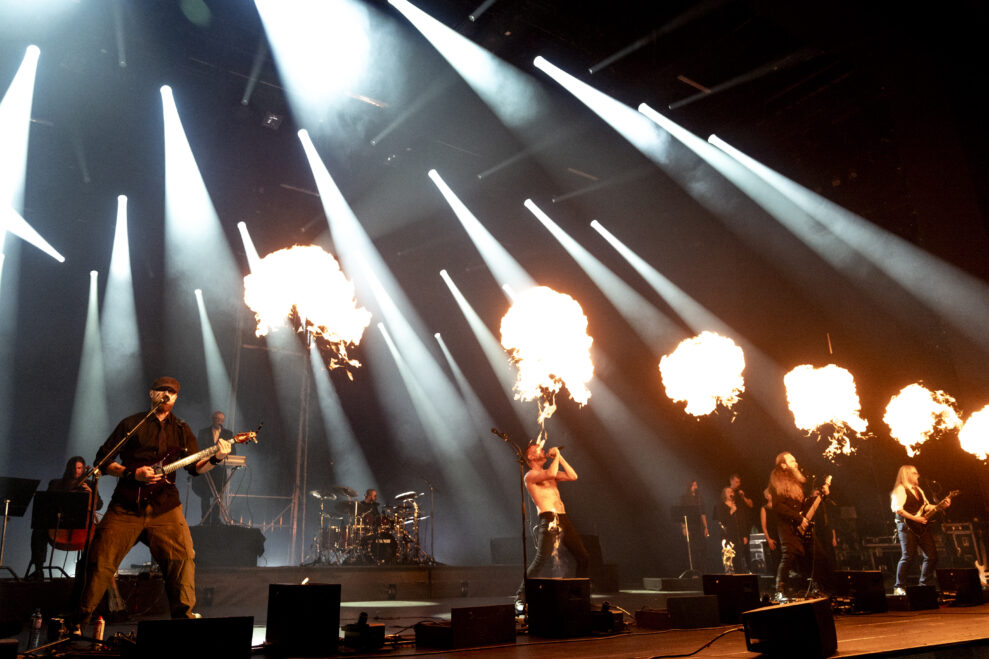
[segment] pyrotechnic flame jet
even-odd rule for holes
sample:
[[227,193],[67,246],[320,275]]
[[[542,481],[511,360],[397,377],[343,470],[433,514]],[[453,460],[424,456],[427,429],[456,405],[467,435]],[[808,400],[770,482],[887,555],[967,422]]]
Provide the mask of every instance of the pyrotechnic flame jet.
[[593,340],[587,333],[588,322],[577,300],[567,295],[540,285],[518,295],[501,322],[501,342],[518,371],[514,388],[515,398],[524,401],[537,400],[539,411],[538,421],[541,428],[538,440],[542,446],[546,438],[545,423],[556,410],[555,396],[565,386],[573,400],[583,407],[591,396],[587,384],[593,375],[593,364],[589,353]]
[[705,331],[696,336],[683,340],[674,351],[660,360],[659,369],[667,396],[675,402],[686,401],[685,412],[695,416],[707,415],[714,411],[719,403],[730,409],[739,399],[739,395],[744,391],[744,380],[742,375],[745,365],[744,352],[734,341],[711,331]]
[[955,408],[955,399],[942,391],[932,392],[916,382],[905,387],[888,402],[883,419],[890,429],[890,436],[904,447],[909,457],[915,456],[921,445],[925,443],[936,431],[958,429],[962,426],[962,421]]
[[869,423],[860,417],[861,404],[857,394],[854,379],[850,372],[833,364],[817,368],[810,365],[799,365],[784,376],[788,406],[793,414],[796,427],[807,432],[808,436],[815,434],[819,442],[823,437],[823,427],[830,425],[832,429],[824,456],[833,461],[839,454],[850,455],[857,449],[851,445],[851,435],[856,434],[863,438]]
[[348,357],[347,348],[358,345],[371,319],[371,313],[356,304],[354,284],[346,278],[335,258],[317,246],[296,246],[270,253],[259,261],[244,279],[244,298],[247,305],[254,311],[257,322],[256,336],[266,336],[271,330],[291,324],[299,334],[304,332],[315,338],[329,369],[346,367],[348,376],[353,379],[350,368],[360,368],[360,362]]

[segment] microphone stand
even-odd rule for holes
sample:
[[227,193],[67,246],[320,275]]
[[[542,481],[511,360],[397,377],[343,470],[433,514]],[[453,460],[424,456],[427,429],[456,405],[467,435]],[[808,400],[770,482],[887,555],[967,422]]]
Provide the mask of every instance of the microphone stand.
[[[520,492],[521,526],[522,558],[522,573],[523,597],[527,589],[527,569],[528,565],[527,550],[527,516],[525,496],[525,473],[528,466],[526,462],[524,452],[518,445],[510,440],[507,434],[492,427],[491,431],[509,445],[515,453],[520,469]],[[527,607],[523,607],[523,617],[526,627],[528,623],[528,614]]]
[[79,570],[76,571],[76,580],[80,585],[78,589],[78,597],[81,597],[88,579],[88,560],[91,548],[92,538],[91,530],[95,513],[95,506],[98,499],[98,490],[99,480],[106,466],[115,459],[124,446],[144,423],[148,421],[156,412],[161,404],[166,401],[162,401],[155,404],[147,414],[99,461],[84,475],[76,481],[71,489],[75,489],[88,480],[92,479],[93,485],[87,517],[86,538],[81,559],[82,567],[82,578],[79,577]]

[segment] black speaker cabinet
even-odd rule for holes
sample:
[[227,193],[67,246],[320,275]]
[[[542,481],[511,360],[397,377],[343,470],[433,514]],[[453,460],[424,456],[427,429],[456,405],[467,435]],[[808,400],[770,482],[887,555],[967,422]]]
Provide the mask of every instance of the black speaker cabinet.
[[271,646],[271,653],[276,656],[319,657],[336,653],[339,637],[341,588],[339,584],[310,583],[305,585],[289,584],[269,584],[266,640]]
[[590,597],[590,584],[587,578],[570,578],[568,579],[527,579],[526,584],[526,600],[528,607],[529,631],[532,636],[564,637],[583,636],[591,634]]
[[976,606],[984,603],[982,586],[978,570],[974,568],[940,568],[935,571],[941,592],[949,597],[953,594],[955,600],[949,605],[954,606]]
[[704,574],[702,578],[703,582],[703,591],[705,595],[716,595],[718,600],[719,616],[722,623],[733,624],[738,622],[742,612],[760,607],[759,588],[759,576],[755,574],[728,575],[722,574]]
[[823,598],[788,604],[765,607],[744,612],[741,616],[748,650],[773,656],[814,658],[823,659],[834,654],[837,649],[837,637],[829,600]]
[[265,538],[259,529],[225,525],[219,526],[191,526],[190,530],[196,555],[195,562],[197,567],[256,567],[258,558],[264,553]]
[[171,659],[177,656],[188,655],[249,659],[251,655],[253,626],[254,618],[244,617],[185,619],[143,620],[138,623],[137,633],[136,656],[146,659]]
[[910,610],[920,610],[939,609],[939,604],[937,592],[934,586],[905,586],[905,590]]
[[870,570],[866,571],[835,571],[835,594],[839,597],[850,598],[852,611],[867,613],[883,613],[888,611],[882,572],[878,570]]
[[670,625],[674,629],[686,629],[718,626],[720,622],[719,597],[715,595],[701,595],[695,596],[669,597],[666,602]]
[[452,608],[450,622],[428,622],[420,623],[415,626],[416,647],[451,649],[516,642],[516,630],[514,604]]

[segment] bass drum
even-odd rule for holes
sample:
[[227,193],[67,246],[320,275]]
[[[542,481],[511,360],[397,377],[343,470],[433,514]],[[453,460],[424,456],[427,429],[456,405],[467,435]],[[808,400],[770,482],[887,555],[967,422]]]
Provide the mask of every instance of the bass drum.
[[378,533],[365,538],[362,544],[362,548],[367,556],[376,564],[393,564],[397,562],[398,556],[398,544],[393,534],[389,533]]

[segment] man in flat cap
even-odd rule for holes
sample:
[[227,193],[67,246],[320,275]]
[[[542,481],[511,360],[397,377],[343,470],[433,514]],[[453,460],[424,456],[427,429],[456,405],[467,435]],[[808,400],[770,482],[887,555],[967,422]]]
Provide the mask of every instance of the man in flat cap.
[[[191,537],[181,506],[179,493],[175,485],[175,473],[161,474],[152,465],[164,459],[164,467],[199,451],[196,438],[187,424],[171,414],[180,388],[179,382],[172,377],[160,377],[150,386],[151,412],[137,413],[122,420],[97,453],[97,464],[130,432],[136,429],[112,462],[107,463],[104,473],[119,478],[108,509],[96,530],[87,561],[83,591],[76,613],[76,623],[84,630],[124,557],[139,540],[145,543],[162,571],[172,618],[195,618],[194,554]],[[222,439],[217,442],[217,453],[184,467],[192,475],[204,473],[223,460],[230,453],[230,443]]]

